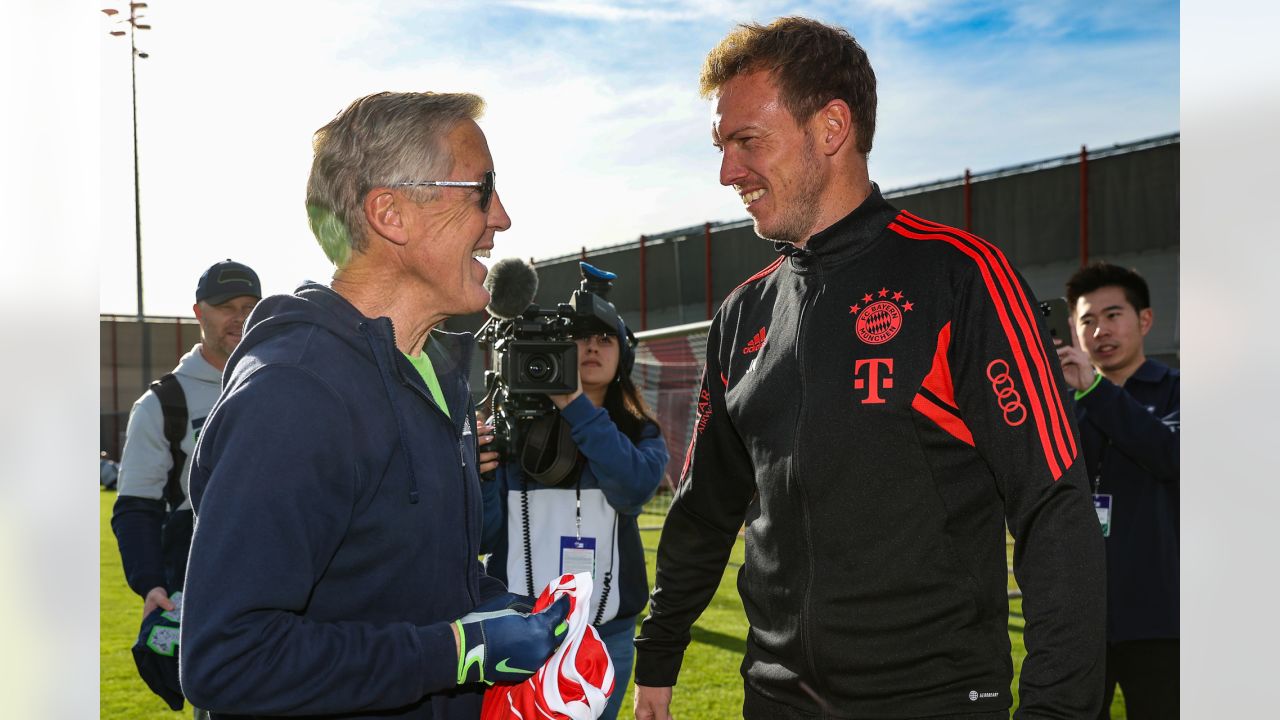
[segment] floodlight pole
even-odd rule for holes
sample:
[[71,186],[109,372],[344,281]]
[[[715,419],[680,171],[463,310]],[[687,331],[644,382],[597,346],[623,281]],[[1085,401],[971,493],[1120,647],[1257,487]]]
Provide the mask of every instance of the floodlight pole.
[[[150,25],[138,25],[138,10],[148,7],[145,2],[130,2],[128,22],[131,51],[130,59],[134,188],[135,202],[135,251],[136,273],[136,315],[141,335],[141,362],[142,388],[147,388],[152,380],[151,365],[151,345],[149,328],[145,319],[144,304],[140,194],[136,61],[140,57],[145,59],[147,55],[137,50],[135,33],[137,29],[150,29]],[[111,16],[118,12],[113,9],[103,9],[104,14]],[[120,31],[112,31],[113,35],[124,34]]]
[[138,137],[137,85],[136,78],[136,62],[138,53],[135,40],[136,20],[136,3],[130,3],[131,76],[132,114],[135,204],[135,238],[137,317],[141,332],[142,352],[142,380],[145,389],[152,380],[150,365],[151,355],[149,328],[145,320],[144,305],[142,247]]

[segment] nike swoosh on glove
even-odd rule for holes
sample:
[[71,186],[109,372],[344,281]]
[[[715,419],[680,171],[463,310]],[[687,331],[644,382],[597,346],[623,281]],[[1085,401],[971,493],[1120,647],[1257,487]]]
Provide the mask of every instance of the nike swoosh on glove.
[[480,682],[491,685],[496,682],[520,682],[536,672],[559,647],[567,629],[566,618],[570,609],[569,599],[566,595],[542,612],[530,614],[511,610],[501,610],[470,614],[454,622],[459,642],[457,684]]

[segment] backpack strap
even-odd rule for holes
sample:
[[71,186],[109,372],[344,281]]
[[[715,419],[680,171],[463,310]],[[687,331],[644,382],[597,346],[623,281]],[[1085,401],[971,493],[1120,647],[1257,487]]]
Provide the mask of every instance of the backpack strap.
[[163,496],[172,511],[185,501],[186,497],[181,486],[181,476],[187,455],[180,447],[188,429],[188,410],[185,394],[176,376],[172,373],[168,373],[151,384],[150,388],[160,402],[164,421],[164,436],[169,443],[172,463],[164,489]]

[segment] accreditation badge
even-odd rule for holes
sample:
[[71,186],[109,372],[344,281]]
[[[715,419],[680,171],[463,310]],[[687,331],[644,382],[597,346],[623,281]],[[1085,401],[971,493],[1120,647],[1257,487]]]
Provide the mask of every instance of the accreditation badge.
[[560,560],[560,574],[574,574],[582,572],[590,573],[594,578],[595,566],[596,538],[590,537],[562,536],[560,544],[561,549]]
[[1096,494],[1092,495],[1094,507],[1102,530],[1103,537],[1109,537],[1111,526],[1112,496],[1108,494]]

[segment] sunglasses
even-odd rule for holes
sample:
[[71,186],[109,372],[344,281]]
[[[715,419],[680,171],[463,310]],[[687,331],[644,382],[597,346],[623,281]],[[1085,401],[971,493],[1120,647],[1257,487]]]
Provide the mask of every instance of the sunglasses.
[[479,181],[408,181],[393,183],[389,187],[424,187],[428,186],[451,187],[463,187],[478,188],[480,193],[479,204],[481,211],[487,213],[489,209],[495,186],[495,173],[492,169],[484,173],[483,180]]

